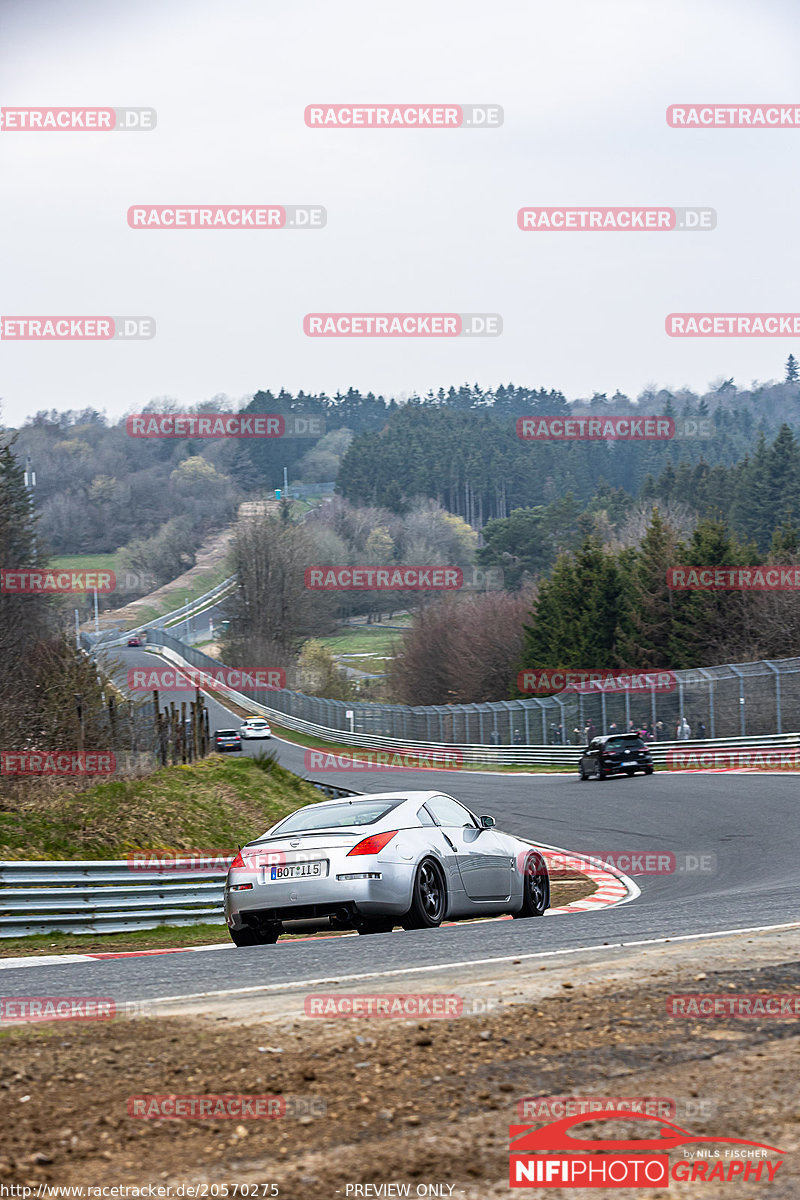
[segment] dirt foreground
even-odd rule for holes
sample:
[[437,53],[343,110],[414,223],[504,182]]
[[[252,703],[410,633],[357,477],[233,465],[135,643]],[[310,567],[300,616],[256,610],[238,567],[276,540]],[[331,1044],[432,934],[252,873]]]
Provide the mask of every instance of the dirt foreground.
[[[773,1181],[671,1182],[668,1189],[592,1189],[593,1197],[692,1197],[792,1200],[800,1194],[800,1116],[798,1109],[800,1019],[688,1019],[667,1016],[666,998],[674,993],[800,993],[800,934],[789,930],[592,953],[580,958],[523,959],[471,970],[456,980],[443,973],[407,975],[394,982],[397,992],[459,995],[465,1015],[452,1019],[315,1018],[306,1016],[309,992],[276,989],[162,1010],[150,1008],[134,1019],[3,1027],[0,1096],[4,1114],[0,1184],[49,1185],[94,1187],[163,1185],[166,1196],[279,1196],[285,1199],[411,1195],[486,1200],[512,1195],[508,1182],[508,1126],[513,1123],[546,1124],[565,1113],[519,1110],[522,1097],[660,1098],[660,1114],[692,1133],[765,1142],[785,1152]],[[154,1095],[267,1095],[285,1114],[275,1119],[141,1119],[127,1114],[130,1098]],[[642,1122],[603,1124],[589,1127],[594,1137],[642,1136]],[[552,1187],[529,1189],[528,1194],[576,1197],[586,1192]],[[671,1162],[697,1154],[697,1146],[671,1151]],[[226,987],[214,972],[210,987]]]

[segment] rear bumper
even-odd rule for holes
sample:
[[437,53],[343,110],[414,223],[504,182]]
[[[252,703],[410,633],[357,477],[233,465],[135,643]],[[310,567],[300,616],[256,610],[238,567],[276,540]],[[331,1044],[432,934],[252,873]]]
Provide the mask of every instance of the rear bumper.
[[636,762],[628,762],[609,764],[602,764],[602,770],[606,773],[622,773],[629,770],[642,771],[652,767],[654,763],[650,762],[634,761]]
[[[252,890],[231,892],[226,881],[224,900],[224,911],[228,926],[237,930],[248,924],[272,924],[285,921],[321,919],[337,914],[345,924],[359,917],[402,916],[410,909],[413,869],[410,865],[372,862],[345,866],[334,858],[330,864],[331,874],[323,879],[254,883]],[[336,874],[353,874],[358,873],[378,873],[380,879],[338,879]],[[228,878],[231,883],[252,882],[247,873],[237,873]]]

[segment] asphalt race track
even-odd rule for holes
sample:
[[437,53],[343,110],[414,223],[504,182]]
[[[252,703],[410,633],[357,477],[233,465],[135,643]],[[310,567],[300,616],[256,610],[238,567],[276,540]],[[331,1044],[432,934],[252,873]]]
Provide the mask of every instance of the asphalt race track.
[[[394,971],[399,985],[425,968],[524,956],[568,954],[577,949],[775,926],[800,920],[800,822],[800,777],[788,774],[659,774],[580,784],[576,775],[517,776],[451,771],[309,771],[304,764],[304,749],[273,738],[270,742],[245,743],[245,754],[273,748],[284,766],[305,776],[373,793],[407,788],[444,790],[464,800],[474,811],[495,815],[499,828],[536,841],[602,857],[606,852],[673,852],[683,867],[682,856],[710,856],[710,870],[678,870],[671,874],[643,875],[631,872],[642,892],[638,898],[616,908],[539,920],[478,922],[425,931],[280,943],[272,946],[126,958],[20,967],[3,971],[2,990],[6,996],[91,994],[114,997],[117,1002],[195,996],[211,992],[266,987],[358,978],[364,983]],[[211,729],[237,726],[241,721],[210,700]],[[118,655],[125,666],[154,665],[154,657],[132,648]],[[186,700],[189,692],[161,697]]]

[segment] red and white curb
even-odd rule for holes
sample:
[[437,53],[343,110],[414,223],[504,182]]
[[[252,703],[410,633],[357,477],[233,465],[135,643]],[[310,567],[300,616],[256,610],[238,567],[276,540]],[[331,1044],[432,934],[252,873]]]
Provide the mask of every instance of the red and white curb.
[[559,871],[574,870],[586,876],[596,884],[596,890],[589,896],[562,906],[548,909],[544,916],[554,916],[582,912],[598,911],[630,902],[640,895],[641,891],[634,880],[610,864],[590,855],[581,855],[555,847],[532,843],[542,854],[551,872],[553,860],[557,861]]

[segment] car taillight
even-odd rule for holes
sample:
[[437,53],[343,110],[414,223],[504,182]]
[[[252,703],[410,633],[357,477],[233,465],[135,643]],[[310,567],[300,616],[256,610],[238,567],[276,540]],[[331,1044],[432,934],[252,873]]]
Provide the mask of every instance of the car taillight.
[[238,869],[246,869],[246,867],[241,851],[239,851],[230,866],[229,870]]
[[388,832],[372,835],[364,839],[349,851],[347,856],[378,854],[399,831],[390,831]]

